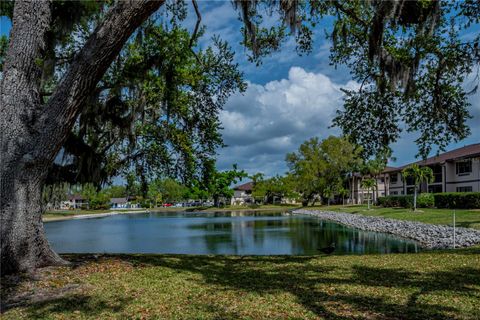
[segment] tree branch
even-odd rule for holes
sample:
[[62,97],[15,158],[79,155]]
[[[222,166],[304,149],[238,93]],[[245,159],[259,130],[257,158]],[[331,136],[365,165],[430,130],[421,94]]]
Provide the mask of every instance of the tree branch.
[[332,3],[335,7],[338,10],[342,12],[359,23],[367,29],[368,29],[368,25],[364,20],[360,19],[356,13],[352,9],[346,8],[338,1],[332,1]]
[[[55,90],[44,109],[43,113],[37,123],[38,130],[41,134],[39,141],[40,147],[37,152],[51,162],[67,137],[86,99],[93,90],[132,33],[155,11],[163,4],[165,0],[130,0],[119,2],[107,12],[104,20],[92,34],[75,58],[66,74]],[[44,141],[52,142],[46,147]]]

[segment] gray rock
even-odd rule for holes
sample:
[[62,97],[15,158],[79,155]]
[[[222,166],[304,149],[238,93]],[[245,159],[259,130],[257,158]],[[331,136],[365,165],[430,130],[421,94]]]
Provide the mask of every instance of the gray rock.
[[[429,224],[378,217],[374,217],[352,214],[335,212],[299,209],[292,212],[294,214],[303,214],[316,216],[323,220],[327,220],[339,223],[351,227],[363,230],[379,232],[392,234],[417,241],[425,248],[434,249],[444,249],[453,247],[453,238],[454,228],[449,226],[445,226]],[[458,227],[455,230],[455,247],[466,247],[480,244],[480,230]]]

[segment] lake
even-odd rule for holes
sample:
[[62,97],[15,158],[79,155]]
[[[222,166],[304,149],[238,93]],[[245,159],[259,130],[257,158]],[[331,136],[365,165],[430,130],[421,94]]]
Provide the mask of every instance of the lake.
[[61,253],[166,253],[189,254],[270,255],[313,255],[322,253],[318,250],[335,243],[335,254],[392,253],[416,252],[422,249],[416,242],[391,235],[354,229],[340,224],[321,220],[311,216],[292,215],[284,212],[271,212],[234,211],[230,212],[191,213],[183,212],[122,214],[98,218],[76,219],[44,223],[47,236],[55,251]]

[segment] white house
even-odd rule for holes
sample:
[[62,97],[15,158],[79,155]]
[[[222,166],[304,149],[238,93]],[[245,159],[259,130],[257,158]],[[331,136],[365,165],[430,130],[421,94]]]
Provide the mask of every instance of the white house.
[[112,198],[110,199],[110,203],[111,209],[125,209],[140,208],[140,204],[136,203],[135,204],[131,203],[130,199],[126,197],[121,197],[123,198]]
[[242,205],[255,202],[252,196],[253,184],[253,182],[250,182],[237,186],[233,188],[234,192],[234,194],[231,200],[231,205]]
[[60,208],[61,209],[65,210],[76,209],[88,208],[89,203],[87,199],[85,199],[82,195],[76,194],[78,195],[69,195],[67,201],[62,201]]

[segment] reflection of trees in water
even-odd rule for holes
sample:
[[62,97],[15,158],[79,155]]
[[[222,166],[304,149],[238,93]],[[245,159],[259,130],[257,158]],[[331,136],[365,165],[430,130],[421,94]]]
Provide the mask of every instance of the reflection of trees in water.
[[396,238],[392,236],[380,233],[364,231],[350,228],[343,225],[325,221],[303,218],[305,219],[294,219],[291,223],[290,228],[293,252],[297,254],[313,254],[318,253],[318,249],[329,246],[331,243],[335,243],[336,248],[335,253],[387,253],[418,252],[418,248],[415,242]]
[[353,229],[339,224],[318,220],[314,218],[293,216],[278,217],[266,217],[255,219],[251,214],[244,218],[233,218],[228,220],[218,221],[206,219],[205,223],[188,226],[188,228],[206,231],[202,237],[210,253],[224,253],[241,254],[247,253],[267,254],[271,252],[287,254],[319,254],[318,249],[329,246],[333,242],[336,246],[336,253],[387,253],[416,252],[418,248],[414,242],[406,241],[384,234]]
[[191,217],[189,213],[173,214],[169,213],[165,215],[151,214],[119,215],[101,219],[73,220],[46,224],[46,229],[50,241],[56,245],[56,249],[65,252],[148,252],[234,254],[320,254],[318,249],[326,247],[335,241],[336,247],[335,253],[374,253],[413,252],[417,249],[414,241],[404,241],[393,236],[352,229],[339,224],[323,221],[313,217],[293,216],[266,216],[268,215],[230,217],[223,214],[216,218],[197,215]]

